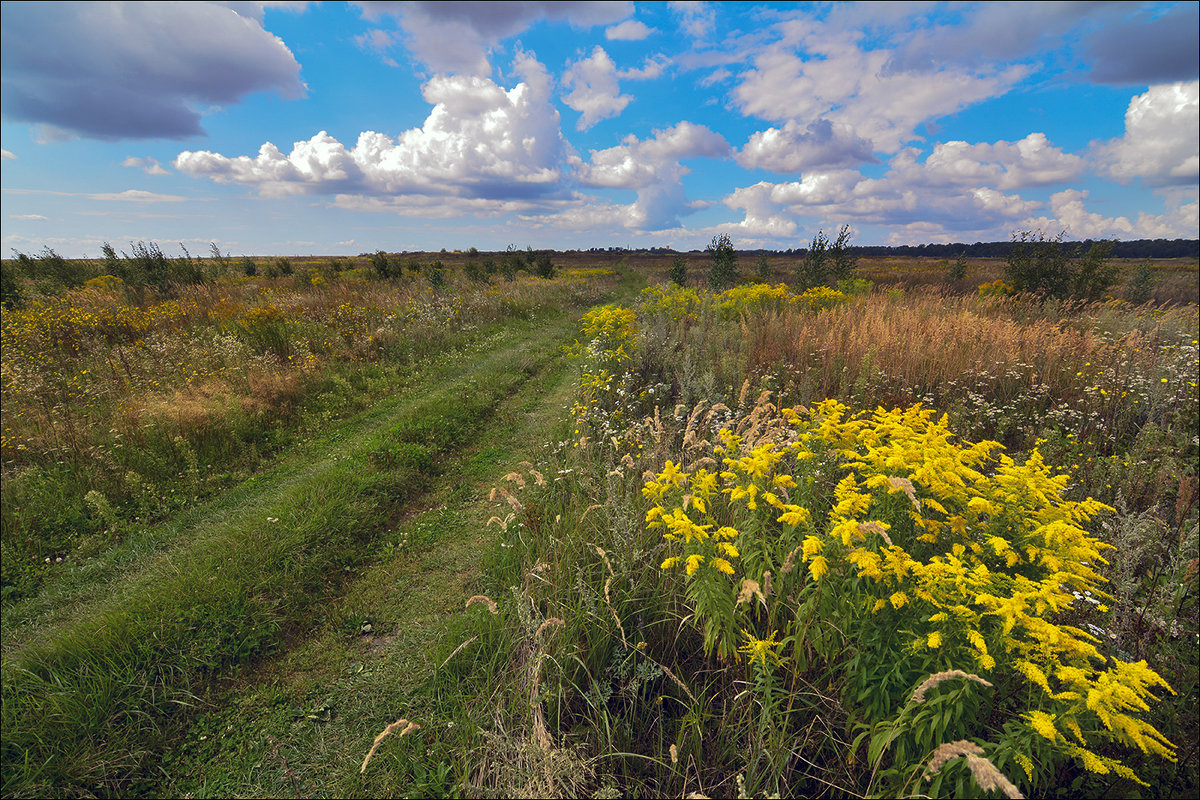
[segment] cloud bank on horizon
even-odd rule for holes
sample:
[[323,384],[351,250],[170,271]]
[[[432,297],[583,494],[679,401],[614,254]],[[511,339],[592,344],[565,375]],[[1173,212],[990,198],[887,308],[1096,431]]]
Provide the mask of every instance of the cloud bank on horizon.
[[801,248],[816,231],[851,224],[861,244],[1006,240],[1015,230],[1065,231],[1070,238],[1194,238],[1200,235],[1200,6],[1194,3],[1077,4],[541,2],[414,2],[58,3],[4,3],[1,29],[4,247],[94,255],[103,241],[217,242],[233,252],[346,252],[517,244],[565,249],[612,245],[696,248],[724,232],[742,247]]

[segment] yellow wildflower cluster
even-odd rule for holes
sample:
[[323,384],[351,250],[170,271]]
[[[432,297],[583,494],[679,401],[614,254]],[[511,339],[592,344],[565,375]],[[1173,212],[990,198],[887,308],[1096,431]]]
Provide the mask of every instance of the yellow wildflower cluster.
[[756,283],[734,287],[721,293],[713,298],[718,310],[722,315],[735,317],[741,314],[754,313],[766,310],[781,310],[789,304],[793,297],[788,287],[782,283],[774,286],[766,284]]
[[648,317],[661,316],[674,321],[695,321],[707,303],[708,294],[693,288],[668,284],[664,286],[651,286],[641,290],[639,311]]
[[830,308],[845,304],[850,300],[849,296],[841,291],[822,286],[808,289],[795,297],[792,302],[796,306],[815,312],[823,309]]
[[979,297],[1006,297],[1012,295],[1014,291],[1013,287],[1000,279],[999,279],[979,285],[978,290]]
[[[836,625],[865,625],[902,633],[903,647],[880,650],[875,657],[927,663],[931,656],[941,668],[1009,674],[1029,685],[1026,728],[1093,771],[1133,776],[1126,766],[1087,749],[1097,738],[1116,741],[1173,760],[1175,746],[1138,715],[1148,710],[1156,688],[1171,689],[1145,662],[1105,661],[1093,635],[1062,621],[1085,591],[1104,599],[1098,570],[1107,547],[1082,527],[1107,507],[1094,500],[1065,500],[1068,476],[1053,473],[1036,449],[1019,465],[995,442],[959,443],[944,418],[919,406],[855,415],[832,399],[807,412],[782,408],[776,436],[756,442],[723,429],[713,453],[725,466],[717,474],[701,468],[687,473],[671,462],[642,489],[648,502],[647,525],[662,528],[671,554],[661,565],[665,570],[683,565],[698,621],[704,625],[707,645],[727,655],[729,639],[750,612],[735,601],[744,578],[762,585],[773,571],[779,597],[792,590],[840,597],[831,607],[853,610]],[[807,566],[808,584],[794,589],[787,585],[796,555]],[[841,474],[830,492],[817,479],[831,469]]]
[[3,321],[5,349],[12,348],[18,351],[32,353],[48,348],[61,349],[71,352],[98,339],[109,343],[137,341],[152,330],[175,327],[197,311],[173,300],[143,308],[114,301],[111,296],[97,292],[77,292],[74,296],[37,299],[27,307],[4,312]]
[[590,417],[611,411],[617,406],[614,397],[618,377],[632,359],[637,336],[636,314],[631,310],[615,305],[605,305],[590,310],[581,319],[581,340],[577,340],[569,352],[580,360],[579,398],[570,411],[576,419],[575,431],[577,436],[584,436]]
[[738,286],[715,295],[704,290],[672,285],[648,287],[641,292],[640,312],[649,317],[662,316],[677,322],[697,320],[705,311],[711,310],[724,317],[733,317],[765,311],[795,308],[814,312],[846,303],[851,299],[846,293],[826,287],[818,287],[794,295],[784,283],[775,285],[755,283]]

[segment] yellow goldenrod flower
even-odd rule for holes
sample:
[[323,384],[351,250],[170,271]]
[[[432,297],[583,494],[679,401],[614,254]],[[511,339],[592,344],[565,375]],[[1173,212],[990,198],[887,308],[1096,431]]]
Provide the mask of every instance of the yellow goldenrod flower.
[[737,649],[739,653],[746,655],[751,666],[758,661],[765,669],[768,659],[778,665],[782,662],[774,648],[779,647],[781,643],[773,639],[779,632],[774,630],[767,639],[758,639],[743,628],[742,633],[747,643]]
[[809,567],[812,578],[816,581],[820,581],[823,576],[828,572],[828,565],[824,556],[816,556],[812,561]]
[[677,566],[681,560],[681,558],[677,556],[673,556],[664,560],[660,566],[660,569],[667,570]]
[[686,564],[686,573],[689,577],[694,574],[704,560],[704,556],[697,554],[692,554],[687,557]]
[[807,563],[810,558],[817,555],[823,551],[823,544],[822,540],[815,536],[811,536],[806,537],[802,544],[802,562]]
[[734,574],[734,569],[730,562],[723,558],[717,557],[711,560],[711,565],[717,570],[730,575]]
[[1045,738],[1052,742],[1058,738],[1058,733],[1054,725],[1055,716],[1040,710],[1035,710],[1024,716],[1028,719],[1033,730]]

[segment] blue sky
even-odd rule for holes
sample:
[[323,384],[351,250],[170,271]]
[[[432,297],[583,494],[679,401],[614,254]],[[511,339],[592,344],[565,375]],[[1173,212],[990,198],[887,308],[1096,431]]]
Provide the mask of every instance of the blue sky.
[[816,232],[849,224],[862,245],[1007,240],[1015,230],[1066,231],[1069,238],[1197,238],[1200,171],[1200,6],[1196,3],[636,3],[632,2],[354,3],[4,3],[2,9],[2,232],[4,249],[96,256],[105,240],[120,248],[141,240],[206,254],[209,242],[237,254],[327,254],[450,248],[665,246],[692,250],[725,233],[740,247],[802,248]]

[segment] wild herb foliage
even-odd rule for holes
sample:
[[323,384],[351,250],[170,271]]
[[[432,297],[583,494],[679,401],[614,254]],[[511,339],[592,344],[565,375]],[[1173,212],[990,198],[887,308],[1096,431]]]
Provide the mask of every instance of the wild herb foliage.
[[[565,625],[535,688],[548,753],[584,731],[600,784],[634,794],[957,795],[1098,790],[1117,779],[1130,791],[1187,793],[1196,780],[1194,753],[1197,670],[1196,457],[1198,442],[1196,308],[1150,310],[1125,304],[955,298],[898,291],[797,293],[762,284],[713,293],[675,286],[651,287],[632,308],[609,307],[586,317],[576,350],[581,378],[572,434],[552,446],[539,470],[551,479],[513,492],[495,565],[496,587],[521,586],[518,603]],[[522,711],[512,725],[533,725]]]

